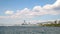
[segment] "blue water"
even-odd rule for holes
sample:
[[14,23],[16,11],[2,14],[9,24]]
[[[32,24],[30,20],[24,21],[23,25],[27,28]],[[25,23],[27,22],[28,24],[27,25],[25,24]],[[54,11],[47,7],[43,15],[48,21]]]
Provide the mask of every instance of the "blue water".
[[60,27],[46,27],[34,26],[7,26],[9,27],[5,26],[0,26],[0,34],[60,34]]

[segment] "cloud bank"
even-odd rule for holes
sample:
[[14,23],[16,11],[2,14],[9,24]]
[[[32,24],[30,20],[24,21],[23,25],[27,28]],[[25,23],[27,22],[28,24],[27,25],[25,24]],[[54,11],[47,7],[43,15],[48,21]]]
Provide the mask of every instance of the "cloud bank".
[[[42,6],[37,6],[33,7],[32,11],[31,9],[25,8],[21,10],[16,11],[16,13],[15,13],[12,11],[7,10],[5,13],[5,14],[9,14],[10,16],[0,16],[0,18],[6,18],[4,17],[11,18],[32,18],[36,16],[39,16],[48,14],[52,15],[56,15],[60,14],[60,6],[59,2],[60,4],[60,0],[56,0],[56,2],[55,3],[50,5],[51,4],[46,4],[45,6],[41,7]],[[11,15],[11,14],[12,14],[13,15]]]
[[10,11],[8,10],[4,13],[7,14],[13,14],[13,11]]

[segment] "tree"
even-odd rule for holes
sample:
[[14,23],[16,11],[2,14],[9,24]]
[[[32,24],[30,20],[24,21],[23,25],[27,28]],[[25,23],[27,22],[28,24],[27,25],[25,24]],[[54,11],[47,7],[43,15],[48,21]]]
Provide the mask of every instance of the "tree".
[[57,20],[56,21],[55,19],[54,24],[57,24]]

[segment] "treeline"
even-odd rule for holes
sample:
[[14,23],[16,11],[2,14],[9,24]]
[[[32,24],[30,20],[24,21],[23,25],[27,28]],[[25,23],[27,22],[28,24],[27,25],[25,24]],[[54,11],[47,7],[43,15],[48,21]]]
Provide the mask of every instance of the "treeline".
[[60,27],[60,21],[56,21],[58,20],[54,21],[53,23],[47,24],[49,23],[45,24],[39,24],[42,26],[51,26]]
[[41,26],[51,26],[60,27],[60,24],[45,24],[43,25]]

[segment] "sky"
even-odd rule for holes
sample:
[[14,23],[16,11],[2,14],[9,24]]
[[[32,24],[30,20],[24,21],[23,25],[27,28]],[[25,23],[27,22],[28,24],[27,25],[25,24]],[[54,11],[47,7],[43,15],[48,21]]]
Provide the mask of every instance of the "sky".
[[27,21],[25,22],[36,23],[50,20],[60,20],[60,3],[59,5],[60,1],[60,0],[0,0],[0,24],[20,24],[24,22],[25,19]]

